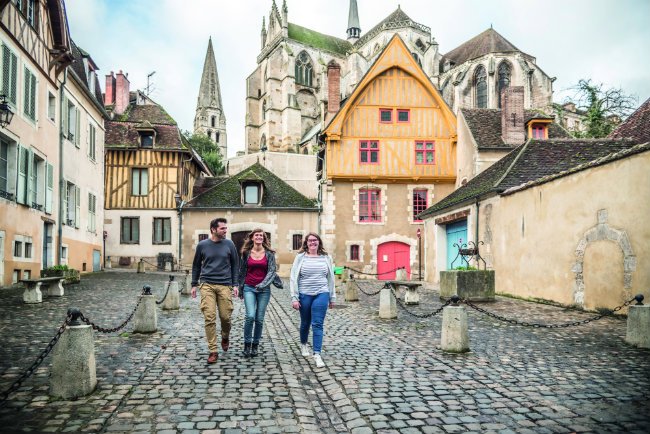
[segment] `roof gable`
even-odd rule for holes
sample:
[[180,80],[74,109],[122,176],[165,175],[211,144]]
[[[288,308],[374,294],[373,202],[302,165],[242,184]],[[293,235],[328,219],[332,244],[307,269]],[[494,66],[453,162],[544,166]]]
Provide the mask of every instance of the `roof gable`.
[[521,52],[521,51],[491,27],[483,32],[452,50],[443,56],[443,61],[448,60],[457,65],[473,59],[478,58],[490,53]]
[[394,35],[347,99],[345,103],[327,125],[324,132],[329,136],[340,136],[344,122],[348,115],[359,103],[365,91],[375,79],[390,69],[397,68],[411,76],[425,88],[440,108],[442,115],[449,125],[456,126],[456,118],[436,88],[431,82],[420,66],[411,55],[404,42],[398,34]]
[[362,46],[378,34],[385,30],[391,30],[403,28],[413,28],[429,35],[431,34],[431,29],[424,25],[418,23],[413,20],[403,11],[398,4],[398,8],[383,20],[376,25],[370,30],[361,36],[361,38],[353,44],[357,47]]

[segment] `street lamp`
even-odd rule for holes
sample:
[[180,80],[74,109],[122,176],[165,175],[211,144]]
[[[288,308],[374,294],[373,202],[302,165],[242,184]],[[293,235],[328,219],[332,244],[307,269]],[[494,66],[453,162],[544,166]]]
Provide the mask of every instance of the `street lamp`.
[[422,251],[421,234],[421,230],[419,227],[417,230],[418,245],[419,273],[419,280],[422,280]]
[[3,128],[10,124],[12,120],[14,114],[11,109],[9,104],[6,100],[6,95],[0,95],[0,126]]
[[178,231],[178,260],[179,268],[181,263],[182,249],[182,227],[183,217],[182,213],[183,207],[187,202],[182,199],[180,194],[176,193],[174,196],[177,208],[179,218]]

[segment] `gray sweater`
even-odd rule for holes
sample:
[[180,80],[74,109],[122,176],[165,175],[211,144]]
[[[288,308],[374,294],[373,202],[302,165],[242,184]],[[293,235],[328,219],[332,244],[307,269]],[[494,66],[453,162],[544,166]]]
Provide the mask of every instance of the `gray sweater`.
[[230,240],[224,239],[216,243],[209,238],[198,243],[196,250],[192,268],[192,287],[196,286],[200,283],[207,283],[224,285],[229,286],[236,286],[238,281],[239,256],[237,252],[234,243]]

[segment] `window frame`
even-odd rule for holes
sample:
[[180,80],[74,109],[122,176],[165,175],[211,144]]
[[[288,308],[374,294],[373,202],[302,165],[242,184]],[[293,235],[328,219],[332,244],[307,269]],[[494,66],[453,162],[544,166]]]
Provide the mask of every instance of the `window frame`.
[[350,256],[350,261],[360,261],[360,246],[357,244],[353,244],[349,246],[351,247],[349,252]]
[[[147,149],[153,149],[155,144],[155,132],[151,131],[139,131],[140,147],[140,148]],[[149,139],[150,137],[150,142],[147,140],[145,143],[145,139]]]
[[22,113],[26,119],[33,123],[37,123],[37,116],[38,110],[37,106],[38,94],[38,82],[36,74],[26,65],[23,66],[23,108]]
[[[427,189],[414,189],[412,193],[412,208],[413,212],[412,216],[413,222],[417,222],[419,223],[424,220],[416,218],[417,215],[421,213],[428,208],[428,201],[429,197]],[[415,196],[419,193],[424,193],[424,203],[420,203],[422,202]]]
[[[138,197],[143,197],[148,196],[149,192],[148,173],[148,168],[136,167],[131,168],[131,196]],[[145,178],[146,182],[144,193],[142,187],[143,182],[143,178],[142,174],[146,174]],[[138,185],[137,194],[136,192],[136,179],[137,177]],[[138,174],[136,178],[136,173]]]
[[[379,108],[379,123],[384,124],[392,124],[393,122],[393,118],[392,113],[393,115],[393,109],[389,108]],[[389,113],[390,115],[390,119],[388,120],[383,120],[382,118],[382,114],[384,113]]]
[[[152,244],[159,245],[170,245],[172,242],[171,219],[170,217],[154,217],[152,224]],[[157,223],[160,223],[160,235],[161,235],[160,239],[157,239]],[[165,239],[165,235],[166,227],[164,226],[168,226],[168,240]]]
[[[139,228],[140,224],[140,217],[124,216],[120,218],[120,244],[129,244],[140,245],[140,232]],[[124,223],[128,220],[129,222],[129,240],[125,239]],[[134,222],[137,223],[137,232],[136,237],[134,237]],[[133,238],[138,238],[134,241]]]
[[[362,224],[371,223],[379,223],[383,222],[383,218],[381,206],[381,189],[369,187],[371,188],[361,188],[358,192],[358,206],[359,210],[358,217],[358,222]],[[373,208],[373,204],[377,213],[373,216],[372,210]],[[366,214],[362,214],[365,208]],[[371,194],[375,193],[374,198]],[[364,199],[363,194],[367,197]]]
[[92,233],[96,233],[96,214],[97,200],[97,196],[92,193],[88,192],[88,231]]
[[15,240],[14,239],[13,253],[13,257],[16,258],[23,258],[23,241]]
[[[380,164],[380,149],[381,149],[379,140],[360,140],[358,145],[359,155],[359,165],[376,165]],[[376,160],[374,163],[371,158],[373,153],[376,155]],[[363,161],[362,155],[366,154],[367,161]],[[371,145],[376,143],[376,149],[372,149]],[[367,147],[363,148],[365,144]]]
[[[396,111],[397,113],[396,120],[398,124],[409,124],[411,120],[410,115],[410,109],[397,109]],[[401,113],[406,113],[407,115],[407,120],[401,122],[399,118]]]
[[531,126],[531,137],[532,139],[541,140],[545,140],[546,138],[546,127],[544,124],[538,123],[533,123]]
[[[415,165],[436,165],[435,156],[435,141],[430,141],[424,140],[422,141],[416,141],[414,147],[414,159]],[[432,155],[432,161],[427,163],[427,157],[428,153]],[[422,153],[422,162],[418,162],[418,154]],[[432,149],[427,149],[427,145],[432,145]],[[418,145],[422,145],[423,147],[422,149],[418,149]]]
[[[478,65],[474,73],[473,80],[474,78],[474,84],[475,108],[488,108],[488,92],[487,73],[485,67],[482,65]],[[480,104],[484,101],[484,105]]]
[[301,249],[302,248],[303,240],[303,234],[299,233],[297,234],[293,234],[292,237],[292,249],[293,251],[297,251]]
[[313,64],[309,55],[304,49],[296,56],[294,72],[295,74],[295,83],[302,86],[313,87],[313,70],[314,72]]
[[[2,46],[2,53],[0,59],[2,63],[0,70],[1,77],[0,84],[0,92],[6,96],[6,99],[14,109],[14,113],[16,112],[18,97],[18,57],[15,51],[3,41]],[[5,67],[4,63],[6,59],[9,63],[9,66]],[[4,73],[5,69],[7,69],[8,73],[6,77]],[[8,88],[7,90],[5,87],[5,83]]]
[[91,123],[89,123],[88,136],[88,156],[91,161],[96,162],[96,138],[97,128]]
[[[243,206],[258,206],[261,204],[262,196],[262,188],[261,183],[248,181],[242,184],[242,195],[241,197]],[[247,199],[247,191],[249,187],[253,187],[256,191],[257,201],[253,202],[249,202]]]

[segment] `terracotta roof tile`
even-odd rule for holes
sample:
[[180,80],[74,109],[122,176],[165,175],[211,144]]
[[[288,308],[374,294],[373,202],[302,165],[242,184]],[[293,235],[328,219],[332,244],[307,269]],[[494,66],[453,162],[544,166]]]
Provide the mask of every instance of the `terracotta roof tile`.
[[609,136],[611,138],[621,138],[626,137],[631,138],[640,143],[643,142],[650,142],[650,97],[631,115],[613,131]]

